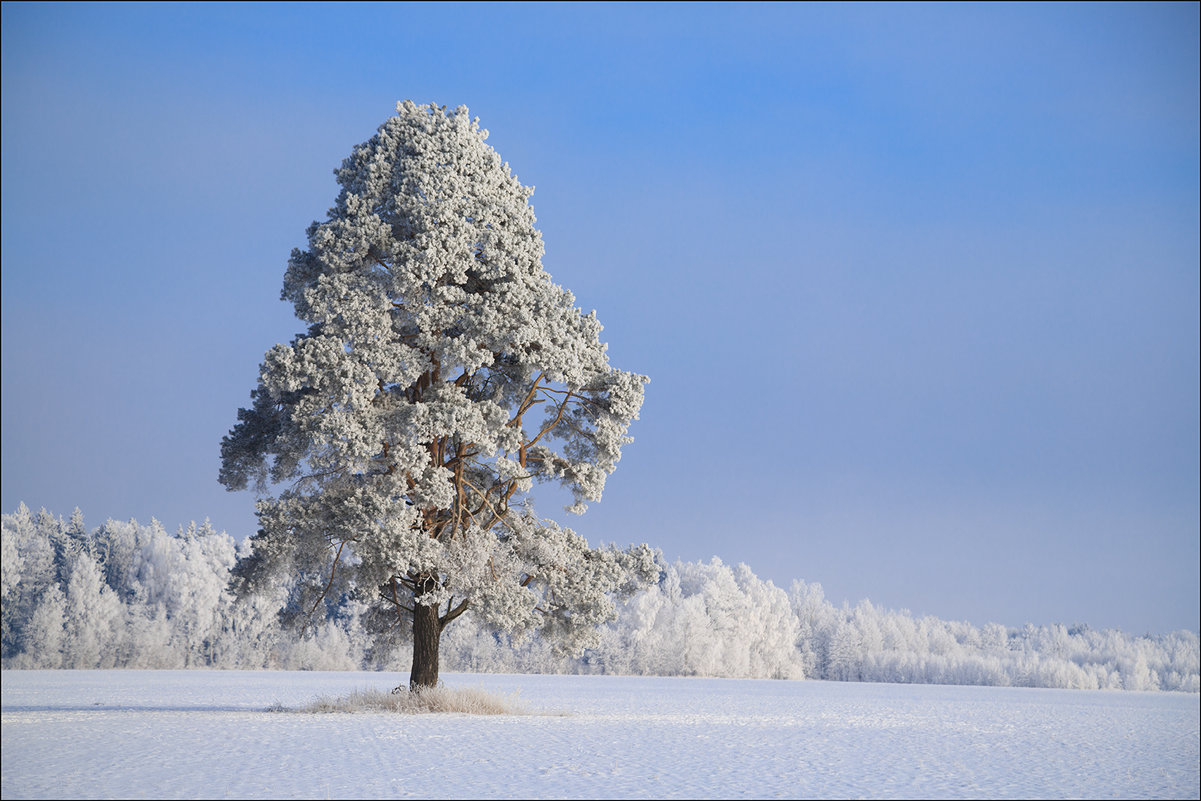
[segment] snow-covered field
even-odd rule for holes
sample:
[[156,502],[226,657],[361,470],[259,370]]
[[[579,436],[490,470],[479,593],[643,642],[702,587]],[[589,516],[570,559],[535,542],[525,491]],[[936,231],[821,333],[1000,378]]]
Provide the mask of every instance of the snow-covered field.
[[1199,794],[1199,695],[1164,693],[672,678],[445,674],[449,686],[477,687],[514,699],[532,714],[504,716],[430,715],[404,716],[382,713],[294,714],[266,710],[274,705],[297,707],[316,698],[397,685],[407,676],[375,673],[192,671],[4,671],[2,699],[2,796],[6,798],[137,797],[313,798],[648,797],[972,797],[1197,798]]

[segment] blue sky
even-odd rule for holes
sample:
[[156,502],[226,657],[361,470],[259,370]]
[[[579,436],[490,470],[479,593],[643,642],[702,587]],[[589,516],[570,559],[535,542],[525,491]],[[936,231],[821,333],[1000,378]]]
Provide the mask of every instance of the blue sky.
[[253,496],[227,493],[216,482],[219,443],[249,399],[263,352],[301,328],[278,295],[288,254],[336,197],[332,170],[405,99],[469,107],[534,196],[549,272],[602,320],[614,365],[652,376],[641,421],[602,502],[569,523],[592,541],[651,542],[670,558],[743,561],[775,583],[822,582],[828,596],[978,623],[1081,622],[1139,633],[1199,627],[1199,33],[1197,4],[944,5],[3,4],[2,508],[82,509],[87,521],[155,517],[170,527],[205,518],[239,538],[254,531]]

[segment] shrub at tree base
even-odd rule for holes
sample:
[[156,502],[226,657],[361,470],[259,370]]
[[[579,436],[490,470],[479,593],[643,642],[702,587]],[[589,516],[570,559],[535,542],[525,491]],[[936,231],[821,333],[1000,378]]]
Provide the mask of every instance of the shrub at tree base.
[[406,714],[448,713],[484,715],[517,715],[530,713],[513,698],[501,698],[477,688],[450,688],[440,685],[411,691],[401,688],[388,692],[376,689],[359,690],[340,698],[321,698],[295,710],[276,707],[268,711],[289,711],[305,713],[331,713],[382,712]]

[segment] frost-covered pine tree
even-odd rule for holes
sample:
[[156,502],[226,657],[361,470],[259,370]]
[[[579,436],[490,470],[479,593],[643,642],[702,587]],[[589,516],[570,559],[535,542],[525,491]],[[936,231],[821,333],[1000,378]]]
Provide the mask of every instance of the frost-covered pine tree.
[[560,482],[574,494],[576,514],[600,497],[641,405],[646,377],[610,367],[595,314],[581,314],[571,293],[556,285],[542,267],[543,244],[525,188],[485,140],[488,135],[466,111],[405,101],[370,140],[356,147],[335,173],[341,190],[327,220],[310,225],[307,250],[292,251],[281,294],[310,328],[287,345],[277,345],[265,355],[252,404],[223,442],[220,480],[228,489],[288,487],[260,503],[253,555],[236,571],[249,586],[262,576],[300,575],[308,585],[300,612],[349,587],[368,592],[396,627],[411,620],[413,640],[412,689],[437,684],[439,638],[444,627],[470,607],[482,620],[507,633],[540,628],[574,652],[594,641],[596,626],[613,616],[612,593],[653,577],[657,570],[649,547],[593,549],[576,533],[537,516],[526,495],[535,481]]

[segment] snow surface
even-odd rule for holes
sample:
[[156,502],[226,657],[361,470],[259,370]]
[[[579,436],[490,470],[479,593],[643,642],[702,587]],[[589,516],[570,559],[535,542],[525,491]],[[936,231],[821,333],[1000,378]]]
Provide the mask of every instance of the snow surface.
[[2,698],[2,796],[6,798],[128,797],[132,798],[405,797],[444,798],[543,797],[974,797],[1197,798],[1199,794],[1199,695],[949,686],[645,677],[451,674],[443,677],[448,686],[479,687],[514,699],[532,713],[512,716],[406,715],[379,713],[296,714],[268,711],[274,704],[297,707],[317,698],[344,695],[356,689],[389,688],[408,679],[402,674],[349,672],[131,671],[4,671]]

